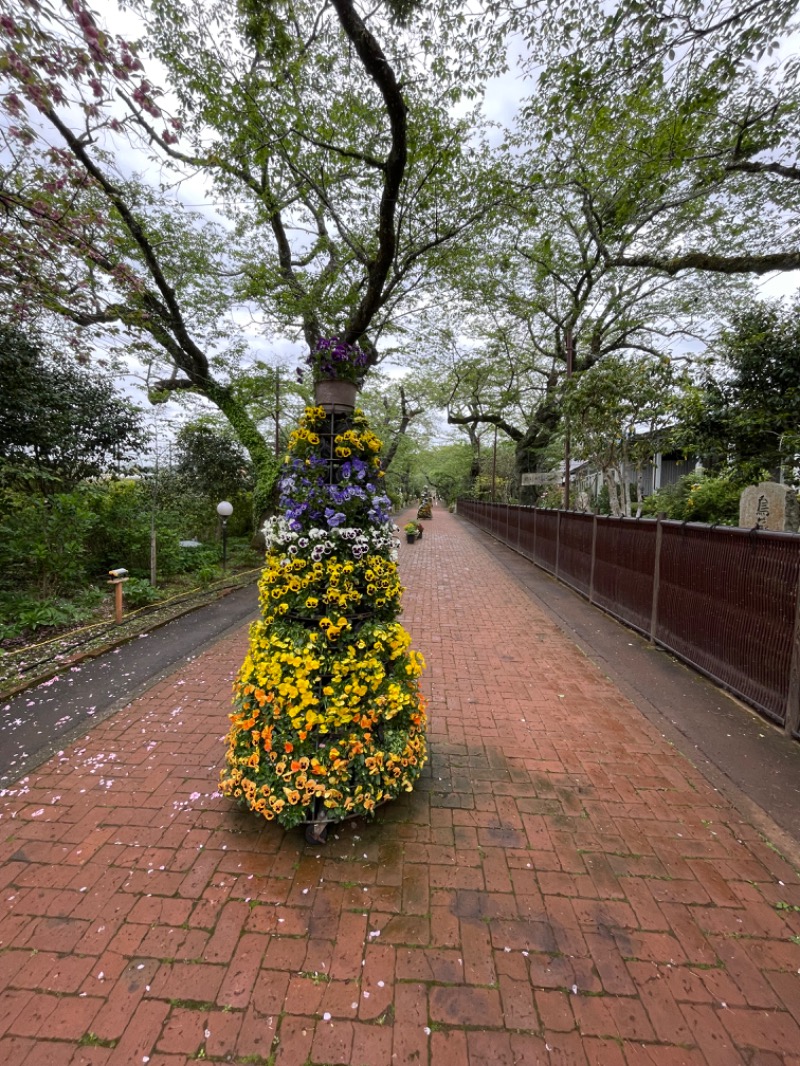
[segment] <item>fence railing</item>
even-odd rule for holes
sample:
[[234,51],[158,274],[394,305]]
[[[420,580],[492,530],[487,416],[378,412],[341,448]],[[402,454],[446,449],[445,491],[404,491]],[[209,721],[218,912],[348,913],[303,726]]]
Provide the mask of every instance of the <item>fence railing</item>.
[[800,740],[800,535],[652,519],[625,519],[461,499],[457,512],[579,592],[588,600],[713,679]]

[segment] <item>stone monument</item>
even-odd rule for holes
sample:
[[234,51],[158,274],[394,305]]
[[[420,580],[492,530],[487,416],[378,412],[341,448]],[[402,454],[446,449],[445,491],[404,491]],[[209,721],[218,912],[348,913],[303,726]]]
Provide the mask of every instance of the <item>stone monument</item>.
[[741,493],[740,504],[739,527],[749,529],[762,529],[774,531],[798,532],[800,525],[800,508],[796,491],[788,486],[774,482],[763,482],[755,486],[749,486]]

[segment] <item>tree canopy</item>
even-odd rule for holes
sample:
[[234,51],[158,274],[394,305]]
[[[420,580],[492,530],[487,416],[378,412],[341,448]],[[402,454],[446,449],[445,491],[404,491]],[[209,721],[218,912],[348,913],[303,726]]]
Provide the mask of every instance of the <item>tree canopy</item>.
[[800,236],[795,225],[800,198],[800,172],[796,157],[800,65],[795,54],[780,54],[796,24],[796,5],[779,0],[760,3],[689,0],[645,5],[629,0],[611,10],[602,3],[581,4],[580,19],[569,3],[555,5],[568,16],[543,34],[530,16],[522,22],[536,60],[544,64],[537,91],[524,110],[519,137],[529,150],[532,164],[545,175],[555,170],[581,197],[597,250],[610,265],[623,268],[649,268],[672,274],[687,270],[759,274],[800,268]]
[[[497,432],[515,447],[517,474],[550,464],[563,421],[563,379],[608,360],[693,359],[742,308],[750,277],[800,268],[799,62],[791,47],[796,7],[785,0],[627,0],[610,6],[598,0],[491,1],[479,10],[443,0],[333,0],[322,7],[310,1],[119,0],[140,28],[126,39],[81,1],[9,0],[0,22],[0,103],[6,115],[0,183],[0,307],[24,323],[31,315],[56,316],[73,324],[79,348],[97,343],[143,363],[152,400],[199,394],[225,416],[256,471],[256,511],[263,510],[276,470],[275,436],[285,395],[273,350],[290,340],[313,350],[320,337],[335,335],[365,348],[372,368],[398,357],[416,373],[391,402],[389,459],[419,412],[440,406],[469,441],[476,471],[482,435]],[[515,76],[516,113],[487,122],[480,95],[498,72]]]
[[797,481],[800,455],[800,308],[796,302],[788,306],[758,301],[735,316],[730,328],[723,333],[716,350],[721,363],[705,376],[692,407],[686,417],[687,433],[694,436],[698,448],[711,468],[730,465],[741,485],[760,480],[766,475]]
[[0,481],[10,485],[32,481],[42,488],[69,487],[86,478],[109,472],[121,472],[142,447],[146,436],[140,410],[118,393],[108,376],[80,365],[72,358],[55,360],[39,339],[13,326],[0,324],[0,378],[3,400],[0,410]]
[[247,456],[231,430],[224,422],[206,416],[183,425],[177,433],[175,471],[184,478],[189,485],[202,495],[215,502],[227,499],[232,495],[247,491],[252,487],[252,469]]
[[[469,117],[453,118],[452,106],[462,92],[429,43],[393,28],[384,8],[361,12],[354,0],[335,0],[323,9],[305,0],[278,5],[251,2],[192,5],[165,0],[131,4],[144,22],[143,44],[134,44],[108,31],[81,0],[67,7],[13,0],[3,20],[3,106],[11,120],[4,135],[8,164],[0,188],[3,225],[0,253],[6,303],[19,314],[34,306],[64,316],[83,329],[120,334],[150,364],[149,385],[162,394],[193,389],[224,412],[264,479],[274,472],[274,456],[231,386],[245,355],[240,319],[254,316],[265,334],[300,334],[312,349],[320,336],[336,333],[364,345],[375,363],[382,331],[430,288],[435,257],[485,212],[473,174],[480,157]],[[213,196],[217,217],[189,205],[199,187],[201,197]],[[168,83],[158,88],[150,71],[158,62]]]

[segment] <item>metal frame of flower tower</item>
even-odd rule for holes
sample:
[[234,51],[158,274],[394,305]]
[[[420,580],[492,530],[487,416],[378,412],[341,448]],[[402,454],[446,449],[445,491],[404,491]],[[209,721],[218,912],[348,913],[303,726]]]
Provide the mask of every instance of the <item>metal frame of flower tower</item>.
[[221,791],[268,820],[276,819],[287,828],[303,823],[308,842],[324,842],[329,824],[359,815],[371,815],[378,805],[412,789],[426,759],[425,708],[418,681],[425,664],[399,621],[401,590],[397,568],[396,527],[391,523],[380,458],[381,444],[355,406],[356,384],[346,380],[318,380],[314,401],[291,436],[280,483],[282,514],[266,523],[267,561],[260,583],[261,619],[251,627],[249,652],[236,679],[226,761],[220,780]]

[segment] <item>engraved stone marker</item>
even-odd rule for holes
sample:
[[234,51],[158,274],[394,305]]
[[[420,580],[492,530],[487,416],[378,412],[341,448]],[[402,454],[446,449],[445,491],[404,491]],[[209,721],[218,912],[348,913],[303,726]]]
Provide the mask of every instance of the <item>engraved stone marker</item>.
[[788,486],[772,482],[763,482],[756,486],[749,486],[741,493],[739,524],[740,528],[798,532],[800,525],[800,508],[796,492]]

